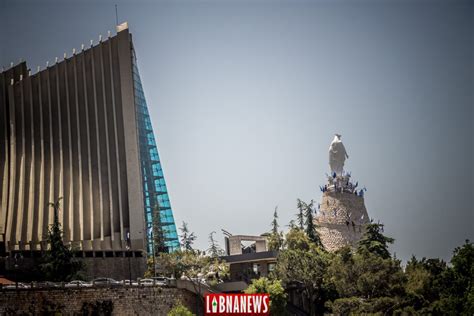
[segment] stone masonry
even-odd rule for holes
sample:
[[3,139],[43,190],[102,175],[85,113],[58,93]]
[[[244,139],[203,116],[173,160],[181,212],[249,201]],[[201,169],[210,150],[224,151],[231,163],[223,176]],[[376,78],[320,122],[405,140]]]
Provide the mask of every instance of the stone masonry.
[[369,217],[364,202],[363,193],[359,194],[353,190],[349,191],[341,185],[339,190],[336,184],[336,187],[332,186],[326,187],[324,190],[318,214],[315,219],[315,224],[320,235],[323,246],[329,251],[335,251],[347,245],[353,247],[357,246],[357,243],[360,239],[364,231],[365,224],[369,223]]
[[178,300],[196,314],[196,296],[187,290],[174,288],[146,287],[117,287],[115,288],[47,289],[33,289],[5,290],[0,292],[0,315],[108,315],[166,315]]

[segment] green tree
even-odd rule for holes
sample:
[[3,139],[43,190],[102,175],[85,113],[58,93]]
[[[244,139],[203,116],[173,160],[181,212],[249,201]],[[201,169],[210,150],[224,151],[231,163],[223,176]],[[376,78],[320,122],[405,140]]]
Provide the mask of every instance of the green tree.
[[297,223],[300,229],[302,230],[304,229],[304,225],[305,219],[304,215],[306,207],[306,203],[302,201],[302,200],[298,198],[297,201],[297,205],[298,213],[296,214],[297,216]]
[[163,252],[167,252],[168,250],[165,244],[164,231],[163,233],[162,225],[160,209],[158,205],[156,205],[153,210],[152,219],[153,219],[152,223],[153,241],[154,254],[156,257],[159,253]]
[[194,242],[196,239],[196,237],[194,233],[189,231],[187,223],[183,221],[182,226],[180,229],[181,233],[180,238],[181,236],[181,246],[183,250],[187,250],[189,251],[193,250],[192,246]]
[[[218,258],[213,258],[195,250],[188,251],[179,250],[171,253],[160,253],[156,260],[157,266],[160,267],[160,273],[167,276],[172,276],[176,278],[186,277],[191,279],[197,277],[200,273],[211,283],[223,280],[227,277],[229,272],[228,265],[224,263]],[[152,273],[151,266],[150,264],[148,272]]]
[[209,242],[210,246],[207,251],[212,258],[216,258],[223,255],[224,253],[224,251],[223,250],[215,240],[213,236],[216,232],[214,231],[209,234]]
[[271,222],[272,231],[270,231],[274,234],[278,234],[279,233],[278,229],[279,227],[278,220],[278,216],[277,211],[278,207],[276,206],[274,211],[272,223]]
[[404,293],[405,277],[399,261],[391,258],[385,259],[375,254],[367,252],[353,254],[348,247],[340,250],[334,257],[328,270],[328,275],[335,287],[341,297],[346,297],[357,296],[366,299],[388,296],[402,296]]
[[270,315],[285,315],[286,311],[287,296],[280,280],[275,279],[271,280],[267,278],[263,277],[261,278],[252,280],[252,282],[249,286],[244,292],[248,294],[263,293],[268,293],[270,297]]
[[383,230],[383,224],[374,223],[370,223],[366,225],[364,234],[358,244],[358,252],[369,252],[377,255],[384,259],[390,258],[390,253],[388,249],[388,245],[394,242],[394,238],[387,237],[382,234]]
[[474,244],[468,240],[466,240],[465,245],[455,248],[453,257],[451,260],[452,267],[451,269],[455,282],[452,283],[452,288],[449,292],[451,296],[455,296],[460,299],[459,305],[461,314],[472,315],[474,314]]
[[306,227],[305,231],[309,239],[314,243],[321,248],[323,248],[321,240],[318,232],[316,229],[316,225],[314,224],[313,209],[314,202],[312,199],[310,203],[305,205],[305,223]]
[[271,225],[271,231],[268,237],[268,246],[269,250],[274,251],[278,250],[282,247],[283,241],[282,232],[277,231],[279,227],[278,220],[277,207],[275,207],[273,218]]
[[284,249],[293,250],[309,250],[311,242],[305,232],[297,227],[292,227],[288,232],[285,237],[284,244]]
[[425,309],[428,312],[430,304],[440,299],[440,294],[445,286],[443,276],[447,268],[446,264],[443,260],[437,259],[428,259],[424,258],[418,261],[414,255],[407,263],[405,270],[405,274],[407,279],[406,288],[407,297],[405,302],[417,310],[421,310]]
[[356,252],[348,247],[343,248],[336,252],[328,269],[328,281],[336,290],[340,298],[326,303],[334,314],[345,314],[349,312],[359,314],[370,314],[375,313],[390,314],[401,307],[406,303],[405,292],[406,278],[399,260],[392,258],[388,250],[388,244],[393,243],[393,239],[383,235],[383,225],[371,223],[367,225],[366,230],[358,245]]
[[466,243],[462,246],[455,248],[453,256],[451,260],[451,266],[446,269],[436,281],[439,285],[439,299],[433,302],[424,312],[435,314],[452,315],[474,315],[474,291],[473,287],[474,281],[474,244],[466,239]]
[[193,316],[196,314],[194,314],[186,307],[180,302],[178,301],[174,306],[168,313],[167,315],[170,316]]
[[80,278],[79,272],[84,268],[81,262],[74,260],[72,251],[69,246],[64,245],[63,238],[63,234],[59,220],[60,202],[62,198],[58,198],[56,202],[48,204],[53,208],[54,213],[53,218],[53,223],[47,233],[47,240],[49,247],[44,256],[43,262],[40,267],[41,270],[47,280],[56,281],[69,281],[73,278]]
[[334,287],[340,298],[325,304],[336,314],[348,314],[344,311],[350,311],[357,314],[372,313],[390,313],[402,303],[405,292],[405,276],[398,260],[390,258],[385,259],[378,255],[367,251],[353,253],[349,247],[341,249],[334,255],[328,268],[327,279],[328,283]]
[[328,264],[329,264],[331,255],[325,252],[310,240],[303,230],[297,228],[293,228],[287,233],[284,248],[279,254],[277,264],[273,276],[281,280],[285,286],[290,286],[298,289],[303,295],[308,303],[306,307],[309,311],[310,315],[320,314],[324,312],[324,301],[331,295],[331,291],[326,287],[325,276]]

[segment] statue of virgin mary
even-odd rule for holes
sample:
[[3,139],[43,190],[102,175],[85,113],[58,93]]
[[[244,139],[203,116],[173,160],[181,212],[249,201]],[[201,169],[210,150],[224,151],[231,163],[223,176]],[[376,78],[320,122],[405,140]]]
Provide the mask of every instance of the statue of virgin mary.
[[341,134],[336,134],[330,146],[329,151],[329,163],[331,171],[331,174],[336,173],[337,176],[342,175],[345,161],[349,157],[343,144],[341,140]]

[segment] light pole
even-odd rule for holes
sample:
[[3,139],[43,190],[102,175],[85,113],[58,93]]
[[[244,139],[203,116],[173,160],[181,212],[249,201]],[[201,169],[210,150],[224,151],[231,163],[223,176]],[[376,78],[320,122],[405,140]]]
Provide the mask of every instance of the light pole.
[[128,261],[129,275],[130,287],[132,284],[132,280],[131,263],[131,252],[130,237],[130,233],[131,232],[127,231],[126,236],[126,248],[128,252]]

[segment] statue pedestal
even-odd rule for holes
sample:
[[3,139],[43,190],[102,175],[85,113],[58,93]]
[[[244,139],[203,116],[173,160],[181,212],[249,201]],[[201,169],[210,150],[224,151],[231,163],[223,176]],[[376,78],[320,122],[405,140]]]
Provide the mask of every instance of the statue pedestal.
[[336,192],[330,190],[323,193],[319,211],[314,221],[323,244],[326,250],[331,251],[335,251],[347,245],[352,247],[356,247],[358,242],[364,233],[364,226],[370,222],[364,201],[364,198],[353,193],[345,192]]

